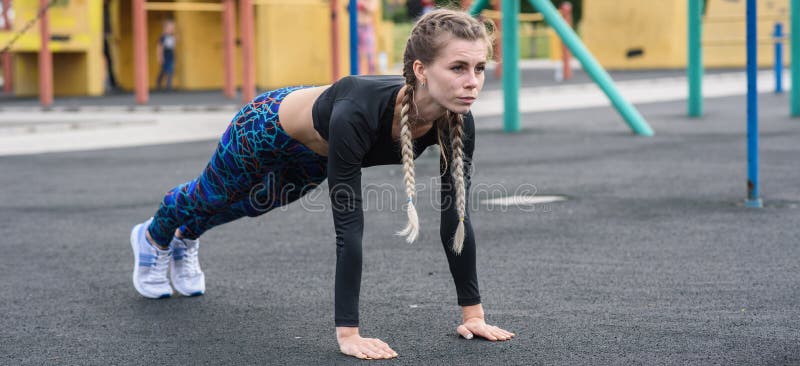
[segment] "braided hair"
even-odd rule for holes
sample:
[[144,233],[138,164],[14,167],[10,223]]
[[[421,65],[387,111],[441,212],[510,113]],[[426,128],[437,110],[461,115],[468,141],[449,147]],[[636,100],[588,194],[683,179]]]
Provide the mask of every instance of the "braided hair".
[[[424,88],[425,84],[417,79],[413,69],[414,62],[418,60],[427,65],[433,62],[439,51],[450,37],[472,41],[481,39],[486,42],[490,59],[492,40],[491,35],[492,23],[483,23],[471,17],[465,12],[447,9],[437,9],[422,16],[415,24],[406,45],[403,61],[403,75],[405,79],[404,93],[401,100],[400,125],[400,132],[403,173],[407,202],[406,208],[408,219],[407,226],[396,234],[405,236],[407,242],[412,243],[418,238],[420,224],[414,201],[416,196],[414,167],[413,122],[409,117],[409,111],[414,101],[414,95],[418,88]],[[443,131],[450,130],[449,136],[451,156],[446,156],[444,148],[440,149],[445,163],[449,160],[456,193],[456,205],[459,221],[454,238],[452,250],[459,255],[463,247],[465,233],[464,222],[466,214],[466,195],[463,154],[463,133],[464,123],[462,114],[448,112],[443,117],[434,122],[438,132],[438,139],[441,147]]]

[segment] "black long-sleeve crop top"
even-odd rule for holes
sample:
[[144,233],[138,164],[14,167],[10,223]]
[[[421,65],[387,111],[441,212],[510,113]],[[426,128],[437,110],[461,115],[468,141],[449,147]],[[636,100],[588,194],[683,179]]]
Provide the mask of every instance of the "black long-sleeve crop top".
[[[335,83],[320,95],[313,105],[312,113],[314,127],[329,144],[328,163],[328,182],[336,235],[337,257],[335,280],[335,326],[356,327],[359,321],[358,310],[362,265],[362,238],[364,226],[364,216],[362,205],[361,168],[378,165],[401,164],[400,143],[391,139],[392,123],[397,95],[404,84],[403,78],[395,76],[348,76]],[[467,211],[465,221],[465,240],[462,254],[456,255],[452,250],[452,239],[459,221],[455,205],[455,192],[450,171],[441,164],[441,214],[440,235],[457,291],[457,303],[462,306],[480,304],[480,298],[476,270],[476,253],[474,236]],[[468,208],[471,165],[474,148],[475,132],[474,121],[470,112],[464,115],[464,161]],[[431,128],[429,132],[414,141],[414,154],[416,159],[428,146],[438,143],[436,128]],[[449,138],[442,137],[446,154],[450,157]]]

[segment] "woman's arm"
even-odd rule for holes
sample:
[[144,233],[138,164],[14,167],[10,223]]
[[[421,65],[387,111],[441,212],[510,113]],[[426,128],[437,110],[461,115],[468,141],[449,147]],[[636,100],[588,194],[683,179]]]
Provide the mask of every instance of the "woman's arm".
[[362,267],[362,239],[364,222],[362,204],[361,181],[361,168],[363,157],[371,146],[374,140],[369,126],[366,122],[364,113],[349,100],[338,101],[331,115],[328,142],[328,181],[334,222],[336,233],[337,257],[335,281],[335,320],[337,341],[342,353],[364,359],[386,359],[396,357],[397,353],[384,342],[378,339],[361,337],[358,326],[359,322],[358,308]]
[[[459,220],[457,210],[455,206],[455,190],[453,186],[453,178],[450,172],[452,164],[448,162],[447,169],[442,169],[442,208],[441,233],[442,241],[456,287],[458,296],[458,302],[462,309],[462,324],[457,327],[457,331],[463,338],[470,339],[476,335],[492,341],[504,341],[513,338],[515,334],[495,326],[486,324],[484,311],[479,294],[476,270],[476,248],[473,231],[469,217],[469,194],[471,183],[472,161],[475,145],[475,130],[473,116],[469,113],[464,116],[464,131],[462,140],[464,144],[464,169],[466,201],[465,220],[465,236],[464,245],[461,255],[456,255],[452,249],[452,240]],[[450,154],[450,146],[445,149],[446,154]],[[449,145],[449,137],[445,141]]]
[[440,162],[441,184],[441,211],[440,234],[443,247],[447,257],[450,271],[456,287],[458,304],[464,306],[481,304],[476,269],[476,246],[469,213],[472,158],[475,145],[475,136],[474,121],[470,112],[464,116],[463,145],[465,190],[466,206],[464,222],[465,226],[465,236],[463,249],[461,254],[456,254],[452,248],[453,238],[459,222],[459,216],[456,205],[456,193],[452,172],[452,155],[449,136],[442,139],[444,146],[442,147],[448,160]]
[[335,284],[335,326],[357,327],[359,319],[358,314],[358,305],[362,267],[362,239],[364,222],[362,204],[361,179],[361,168],[363,157],[371,146],[372,138],[369,128],[360,109],[350,101],[342,100],[337,103],[332,112],[328,140],[328,182],[334,223],[336,234],[337,258]]

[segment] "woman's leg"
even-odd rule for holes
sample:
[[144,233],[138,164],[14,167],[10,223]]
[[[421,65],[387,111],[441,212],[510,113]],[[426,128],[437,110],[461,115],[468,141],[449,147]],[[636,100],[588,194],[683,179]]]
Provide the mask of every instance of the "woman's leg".
[[282,199],[269,199],[263,196],[268,192],[281,189],[289,181],[284,178],[287,166],[308,156],[319,156],[285,134],[278,121],[278,106],[284,97],[300,87],[280,89],[262,94],[247,105],[238,113],[220,139],[216,152],[201,175],[196,179],[173,188],[165,196],[149,228],[150,235],[158,245],[169,245],[176,228],[182,227],[181,233],[188,239],[195,239],[212,227],[246,216],[256,216],[288,202]]

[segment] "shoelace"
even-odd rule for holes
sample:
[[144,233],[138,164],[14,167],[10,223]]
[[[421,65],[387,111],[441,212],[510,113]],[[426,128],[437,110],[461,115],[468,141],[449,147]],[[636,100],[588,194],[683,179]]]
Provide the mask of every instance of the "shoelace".
[[153,265],[153,269],[151,272],[151,277],[158,279],[166,278],[167,270],[169,265],[169,261],[170,255],[166,254],[158,253],[156,257],[156,261]]
[[187,248],[185,252],[185,256],[183,259],[185,264],[183,267],[183,276],[193,277],[200,274],[199,264],[198,257],[199,259],[197,246],[190,247],[192,248]]

